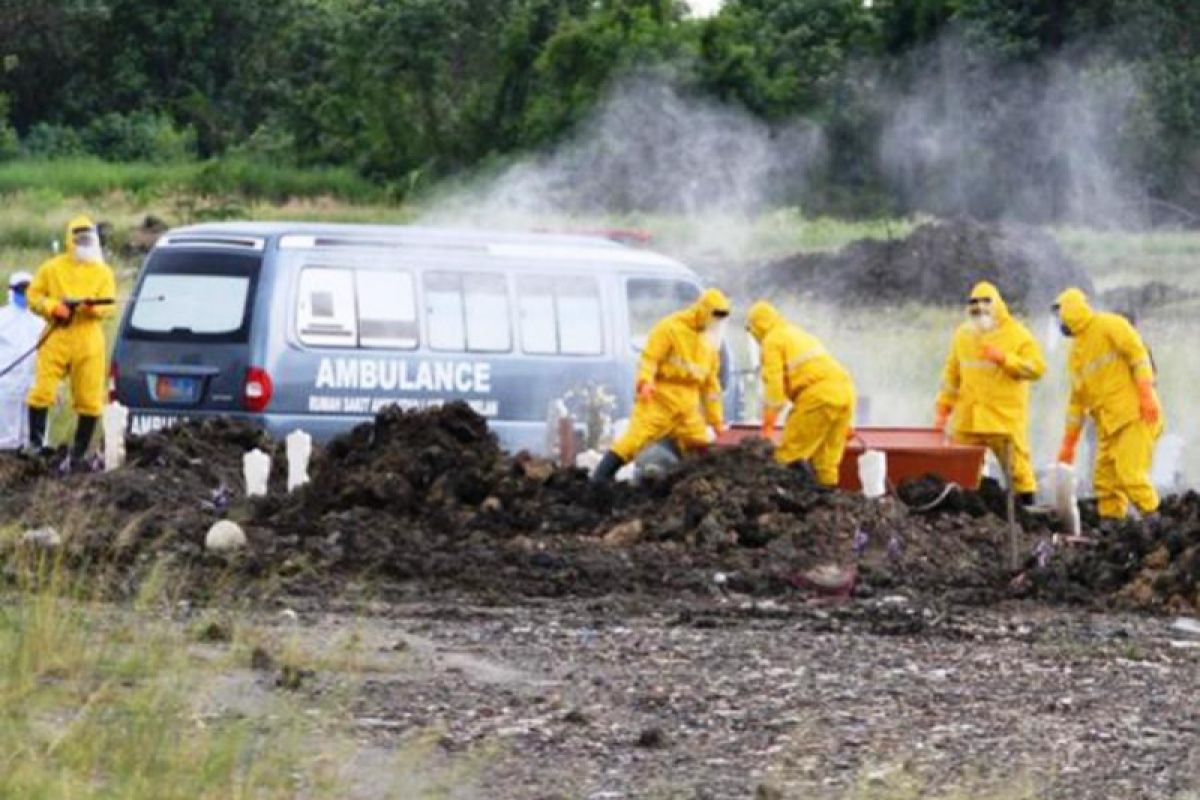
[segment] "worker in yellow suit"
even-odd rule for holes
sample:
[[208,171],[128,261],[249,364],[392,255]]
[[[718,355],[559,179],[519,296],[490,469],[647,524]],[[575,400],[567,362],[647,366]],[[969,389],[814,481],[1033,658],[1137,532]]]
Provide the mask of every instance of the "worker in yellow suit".
[[[44,318],[53,329],[38,352],[35,381],[28,395],[30,447],[36,450],[44,449],[49,407],[54,403],[60,383],[69,376],[73,401],[78,420],[68,465],[78,466],[83,460],[95,431],[104,400],[106,376],[106,344],[101,321],[113,312],[115,285],[113,271],[105,264],[96,226],[87,216],[79,216],[68,222],[65,252],[44,262],[38,269],[27,291],[29,307]],[[101,299],[108,304],[95,304]]]
[[788,402],[792,404],[775,457],[778,462],[791,465],[805,464],[811,467],[819,483],[828,486],[836,486],[847,435],[851,430],[856,399],[855,388],[850,375],[827,351],[819,340],[796,325],[787,322],[771,304],[760,300],[749,309],[747,329],[760,345],[764,399],[762,431],[765,438],[773,432],[779,413]]
[[592,476],[593,483],[609,482],[619,469],[647,446],[661,439],[671,438],[681,451],[703,447],[709,443],[708,425],[719,435],[724,429],[722,394],[719,376],[720,344],[732,304],[722,292],[710,288],[689,308],[674,313],[659,321],[652,329],[642,352],[636,379],[636,400],[628,429],[598,464]]
[[1163,411],[1155,389],[1155,371],[1148,351],[1139,334],[1127,320],[1117,314],[1094,312],[1081,289],[1071,288],[1059,295],[1055,306],[1062,332],[1074,340],[1067,360],[1071,386],[1065,433],[1058,458],[1061,463],[1073,464],[1085,414],[1094,421],[1097,437],[1093,482],[1102,519],[1125,519],[1131,501],[1144,516],[1156,513],[1160,500],[1149,478],[1155,444],[1164,427]]
[[971,290],[968,301],[968,318],[955,332],[943,370],[941,387],[935,403],[935,426],[948,432],[955,443],[985,446],[994,454],[1012,480],[1013,489],[1023,505],[1032,505],[1035,498],[1036,480],[1030,457],[1028,434],[1030,384],[1043,376],[1046,366],[1041,349],[1030,331],[1011,315],[997,287],[981,281]]

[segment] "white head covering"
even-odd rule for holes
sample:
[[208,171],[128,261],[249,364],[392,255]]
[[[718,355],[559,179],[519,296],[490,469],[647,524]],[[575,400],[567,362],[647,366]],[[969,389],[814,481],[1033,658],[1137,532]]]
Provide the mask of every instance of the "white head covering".
[[11,274],[8,281],[8,287],[13,288],[23,283],[27,284],[32,282],[33,278],[32,274],[27,271],[22,270]]

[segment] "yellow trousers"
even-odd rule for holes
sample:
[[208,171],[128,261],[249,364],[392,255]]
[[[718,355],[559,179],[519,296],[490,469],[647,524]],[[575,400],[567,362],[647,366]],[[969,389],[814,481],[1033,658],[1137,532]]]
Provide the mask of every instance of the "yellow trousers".
[[[1024,437],[1012,438],[1004,434],[990,434],[954,432],[952,439],[957,443],[967,445],[982,446],[990,450],[1007,473],[1011,473],[1014,493],[1022,494],[1035,492],[1037,487],[1027,442]],[[1011,465],[1006,462],[1006,444],[1012,442],[1013,460]]]
[[832,404],[807,393],[801,393],[786,420],[781,441],[775,452],[775,457],[778,462],[786,464],[802,460],[810,462],[820,483],[827,486],[837,486],[839,470],[845,448],[846,437],[853,420],[853,404]]
[[610,448],[624,461],[630,461],[647,446],[662,439],[672,438],[682,452],[708,445],[708,427],[700,410],[699,390],[693,392],[694,403],[663,402],[660,394],[648,401],[639,401],[635,404],[627,431]]
[[81,415],[96,416],[101,414],[106,394],[106,372],[105,339],[99,324],[59,327],[52,332],[37,353],[35,381],[27,397],[27,404],[34,408],[47,408],[54,404],[59,386],[64,379],[69,377],[75,412]]
[[1096,458],[1094,464],[1094,487],[1097,498],[1099,515],[1103,518],[1125,519],[1130,501],[1145,515],[1158,509],[1159,497],[1149,478],[1155,444],[1159,428],[1136,419],[1110,435],[1098,437]]

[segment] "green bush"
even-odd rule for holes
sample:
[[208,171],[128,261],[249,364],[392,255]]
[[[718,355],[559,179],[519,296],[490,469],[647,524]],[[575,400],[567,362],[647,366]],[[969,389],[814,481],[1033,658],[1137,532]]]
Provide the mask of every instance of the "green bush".
[[191,128],[178,129],[167,116],[146,112],[124,115],[109,112],[89,123],[83,131],[83,141],[88,153],[106,160],[123,162],[138,161],[162,163],[186,160],[194,157],[196,152],[196,134]]
[[22,140],[22,152],[27,158],[38,159],[59,159],[79,157],[85,153],[83,138],[76,129],[52,123],[40,122],[33,125]]

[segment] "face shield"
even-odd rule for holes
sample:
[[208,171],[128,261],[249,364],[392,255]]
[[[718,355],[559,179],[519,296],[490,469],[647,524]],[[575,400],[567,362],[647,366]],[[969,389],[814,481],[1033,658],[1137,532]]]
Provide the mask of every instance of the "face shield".
[[992,299],[988,297],[969,298],[967,308],[967,319],[979,333],[985,333],[994,329],[996,325],[992,303]]
[[703,333],[706,339],[714,349],[720,350],[724,343],[729,315],[727,311],[713,311],[711,317],[704,327]]
[[78,260],[86,262],[99,262],[103,260],[103,255],[96,229],[91,227],[74,228],[71,232],[75,255]]
[[1070,329],[1064,321],[1062,317],[1061,308],[1061,304],[1056,303],[1052,307],[1059,330],[1063,336],[1069,337],[1074,336]]

